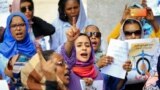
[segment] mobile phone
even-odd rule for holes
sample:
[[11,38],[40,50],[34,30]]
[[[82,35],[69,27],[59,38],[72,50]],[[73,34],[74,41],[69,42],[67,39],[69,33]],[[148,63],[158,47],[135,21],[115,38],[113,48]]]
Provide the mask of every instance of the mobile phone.
[[136,16],[143,17],[147,16],[147,10],[144,8],[133,8],[135,9],[130,9],[130,15],[133,16],[138,17]]

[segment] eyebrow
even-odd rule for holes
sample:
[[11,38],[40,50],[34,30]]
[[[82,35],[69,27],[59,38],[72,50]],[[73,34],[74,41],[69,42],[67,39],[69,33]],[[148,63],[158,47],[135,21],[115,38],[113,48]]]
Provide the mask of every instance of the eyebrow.
[[[83,42],[79,42],[75,45],[82,45],[83,43]],[[84,42],[85,46],[86,45],[90,45],[90,43],[88,42]]]

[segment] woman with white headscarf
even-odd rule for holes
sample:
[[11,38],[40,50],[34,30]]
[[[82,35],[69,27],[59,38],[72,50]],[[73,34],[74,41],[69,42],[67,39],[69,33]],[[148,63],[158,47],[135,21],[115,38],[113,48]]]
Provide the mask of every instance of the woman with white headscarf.
[[74,23],[76,23],[77,28],[80,29],[80,32],[83,32],[84,27],[92,23],[91,22],[91,21],[87,19],[87,18],[83,5],[82,0],[59,0],[58,6],[58,10],[59,14],[58,16],[53,23],[53,26],[55,26],[56,30],[55,34],[51,36],[51,40],[50,41],[51,45],[51,49],[56,50],[57,50],[59,53],[60,49],[59,47],[67,40],[65,32],[71,27],[72,24],[73,26],[73,18],[75,18]]

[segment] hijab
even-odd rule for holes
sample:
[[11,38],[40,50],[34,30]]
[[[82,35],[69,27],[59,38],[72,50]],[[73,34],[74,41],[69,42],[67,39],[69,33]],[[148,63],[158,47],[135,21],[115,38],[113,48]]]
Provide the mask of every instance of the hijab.
[[120,32],[120,34],[119,39],[122,40],[126,40],[124,32],[123,28],[124,30],[124,25],[130,20],[134,21],[138,23],[139,23],[140,27],[142,31],[141,36],[141,38],[144,38],[144,31],[142,27],[142,24],[140,23],[141,22],[135,19],[129,18],[131,19],[126,19],[122,25]]
[[[82,1],[83,0],[80,0],[80,9],[78,19],[76,23],[77,28],[81,29],[79,30],[83,30],[83,29],[85,26],[85,22],[87,21],[87,17],[85,11]],[[63,26],[64,25],[64,21],[62,21],[59,17],[59,15],[56,19],[56,22],[60,25],[58,26]]]
[[[33,43],[30,39],[28,31],[29,27],[28,21],[24,14],[23,14],[19,12],[15,12],[15,13],[10,14],[10,16],[8,16],[7,21],[7,25],[4,35],[4,39],[2,43],[0,45],[0,53],[1,53],[7,58],[9,58],[13,56],[14,55],[19,54],[23,54],[29,57],[31,57],[36,53],[36,49]],[[10,26],[12,19],[14,16],[18,16],[22,18],[25,23],[26,27],[26,32],[25,36],[26,35],[22,41],[16,41],[16,40],[12,35],[10,28]]]

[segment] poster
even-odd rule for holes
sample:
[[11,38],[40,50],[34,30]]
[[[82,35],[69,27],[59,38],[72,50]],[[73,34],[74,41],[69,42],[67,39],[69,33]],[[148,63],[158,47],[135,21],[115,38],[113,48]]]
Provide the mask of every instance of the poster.
[[128,47],[128,43],[126,42],[115,39],[111,39],[109,44],[107,52],[107,56],[112,56],[114,61],[113,62],[113,63],[102,68],[101,67],[101,72],[106,74],[112,76],[123,79],[125,79],[126,74],[126,70],[123,69],[123,64],[124,64],[127,59],[128,61],[128,50],[129,52]]
[[[125,75],[125,70],[121,70],[123,69],[122,66],[124,64],[125,60],[131,60],[132,64],[132,69],[129,73],[128,71],[127,79],[128,79],[127,83],[129,84],[143,82],[147,80],[151,73],[151,72],[156,70],[156,67],[159,53],[158,48],[159,50],[159,39],[157,38],[149,38],[147,39],[134,39],[122,41],[118,40],[114,40],[112,39],[110,44],[109,45],[107,53],[107,55],[112,56],[114,61],[113,62],[112,64],[105,67],[101,69],[102,73],[104,73],[108,75],[113,76],[115,77],[124,79]],[[113,63],[116,62],[116,64]],[[111,46],[113,47],[110,47]],[[118,62],[120,63],[117,63]]]
[[125,41],[128,42],[129,46],[129,60],[131,60],[132,64],[132,69],[129,73],[128,71],[128,77],[127,75],[128,80],[127,83],[129,84],[143,82],[147,80],[151,73],[149,73],[153,70],[156,70],[156,68],[158,57],[159,53],[158,55],[159,43],[159,39],[156,38],[152,39],[138,39]]

